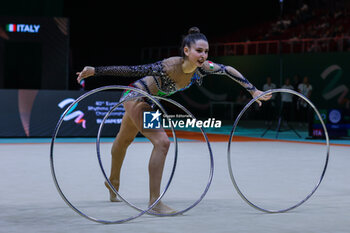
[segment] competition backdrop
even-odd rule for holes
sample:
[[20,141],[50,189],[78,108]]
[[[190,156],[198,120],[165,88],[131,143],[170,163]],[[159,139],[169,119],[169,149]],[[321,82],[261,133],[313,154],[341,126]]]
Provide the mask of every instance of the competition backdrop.
[[[0,90],[0,104],[1,108],[0,121],[0,137],[51,137],[54,129],[61,115],[74,100],[84,93],[83,91],[33,90],[26,90],[22,89],[16,90]],[[99,125],[104,116],[119,100],[121,93],[120,91],[105,91],[88,97],[73,107],[63,122],[58,136],[67,137],[77,136],[96,137]],[[124,113],[124,109],[120,106],[116,111],[111,114],[101,135],[106,136],[114,137],[118,131],[122,117]]]

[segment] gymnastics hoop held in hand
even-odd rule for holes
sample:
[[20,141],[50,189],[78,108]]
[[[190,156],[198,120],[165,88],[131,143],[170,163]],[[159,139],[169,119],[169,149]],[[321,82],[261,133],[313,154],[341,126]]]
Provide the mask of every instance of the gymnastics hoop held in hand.
[[[327,167],[329,159],[329,153],[330,149],[329,140],[327,129],[325,124],[319,112],[312,102],[307,98],[303,95],[298,92],[288,89],[273,89],[262,93],[254,98],[242,109],[240,113],[235,120],[233,127],[231,131],[228,143],[227,155],[228,167],[230,175],[231,180],[236,190],[242,199],[251,206],[256,209],[264,212],[271,213],[281,213],[286,212],[295,208],[301,205],[309,199],[315,192],[321,183],[324,177]],[[310,105],[317,115],[320,121],[323,128],[326,141],[326,157],[324,166],[320,177],[317,183],[310,193],[306,197],[296,204],[288,208],[277,210],[273,210],[267,209],[260,207],[249,200],[247,198],[242,192],[239,187],[233,174],[233,171],[231,163],[231,143],[237,126],[241,118],[248,108],[256,101],[260,98],[268,94],[272,94],[274,93],[287,93],[295,95],[302,99]]]

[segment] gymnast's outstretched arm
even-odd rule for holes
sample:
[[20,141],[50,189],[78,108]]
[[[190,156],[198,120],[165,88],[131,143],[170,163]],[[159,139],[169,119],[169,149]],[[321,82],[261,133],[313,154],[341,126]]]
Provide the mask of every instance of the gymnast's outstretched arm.
[[84,78],[86,78],[92,76],[110,76],[129,77],[133,77],[156,76],[160,76],[164,75],[163,65],[161,61],[150,64],[131,66],[101,66],[95,67],[87,66],[80,72],[75,73],[78,75],[77,80],[79,84]]
[[[263,93],[259,90],[251,83],[238,71],[234,68],[230,66],[226,66],[221,64],[218,64],[208,61],[203,64],[203,65],[201,69],[199,69],[199,71],[203,76],[205,75],[212,74],[225,75],[241,85],[242,86],[251,94],[253,98]],[[262,100],[265,101],[270,99],[272,95],[268,94],[263,96],[257,100],[257,102],[261,107],[261,102],[258,100]]]

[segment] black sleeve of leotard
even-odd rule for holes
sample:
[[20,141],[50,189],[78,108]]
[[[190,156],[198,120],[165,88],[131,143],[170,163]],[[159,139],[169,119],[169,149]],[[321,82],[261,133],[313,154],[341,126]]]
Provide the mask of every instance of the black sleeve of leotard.
[[164,75],[162,61],[160,61],[155,63],[142,65],[130,66],[101,66],[95,67],[95,76],[115,76],[130,77],[134,77],[155,76],[159,76]]

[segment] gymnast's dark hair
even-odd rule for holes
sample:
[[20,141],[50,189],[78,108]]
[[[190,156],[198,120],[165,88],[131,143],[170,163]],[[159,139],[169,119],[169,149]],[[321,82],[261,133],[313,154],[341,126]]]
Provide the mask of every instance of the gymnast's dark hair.
[[208,41],[205,35],[201,33],[198,27],[191,27],[189,30],[187,35],[183,38],[180,50],[183,57],[185,57],[184,51],[184,47],[186,47],[186,46],[190,48],[192,44],[193,44],[198,40],[203,40],[208,42]]

